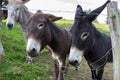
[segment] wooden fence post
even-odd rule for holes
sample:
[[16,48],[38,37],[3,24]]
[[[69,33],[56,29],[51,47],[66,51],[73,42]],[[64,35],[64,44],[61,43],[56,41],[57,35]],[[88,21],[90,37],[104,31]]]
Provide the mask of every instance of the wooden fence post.
[[118,7],[117,2],[113,1],[112,2],[108,4],[107,10],[108,12],[107,11],[108,15],[108,21],[110,28],[110,32],[112,43],[112,47],[113,49],[112,48],[113,52],[113,68],[114,72],[113,70],[114,74],[114,80],[120,80],[120,26],[118,20]]

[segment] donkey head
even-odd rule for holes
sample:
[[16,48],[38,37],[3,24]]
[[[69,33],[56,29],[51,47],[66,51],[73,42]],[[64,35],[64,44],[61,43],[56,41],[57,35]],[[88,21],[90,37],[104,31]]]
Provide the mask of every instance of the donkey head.
[[49,44],[49,43],[51,40],[51,32],[50,23],[51,21],[55,21],[61,19],[61,17],[57,17],[53,15],[49,14],[45,14],[41,12],[37,12],[37,13],[33,15],[30,19],[28,23],[28,34],[27,45],[26,50],[31,57],[33,57],[37,56],[40,51],[48,44]]
[[25,3],[26,3],[30,0],[8,0],[8,4],[7,7],[8,11],[8,15],[7,19],[8,17],[6,24],[6,25],[10,31],[14,26],[17,21],[18,21],[21,7],[23,7]]
[[74,23],[72,29],[71,27],[72,39],[72,45],[70,51],[69,60],[70,64],[74,65],[72,66],[77,66],[81,61],[82,60],[82,56],[89,52],[92,47],[95,43],[95,31],[94,33],[95,28],[92,24],[92,23],[96,18],[102,11],[106,6],[108,2],[109,2],[111,1],[107,1],[105,4],[98,8],[92,11],[91,13],[87,14],[84,12],[83,11],[81,6],[79,4],[77,7],[75,17]]

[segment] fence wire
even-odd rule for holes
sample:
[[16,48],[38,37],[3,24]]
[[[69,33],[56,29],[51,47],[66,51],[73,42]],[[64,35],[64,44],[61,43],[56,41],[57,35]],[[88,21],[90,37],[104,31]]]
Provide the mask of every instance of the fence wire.
[[[51,10],[39,9],[30,9],[28,10],[36,11],[40,10],[44,12],[48,12],[55,13],[69,13],[67,14],[74,13],[75,15],[75,11],[68,11],[56,10],[57,11],[53,10],[55,11]],[[107,14],[98,14],[101,15],[106,16],[107,18]],[[98,13],[92,13],[96,15]]]

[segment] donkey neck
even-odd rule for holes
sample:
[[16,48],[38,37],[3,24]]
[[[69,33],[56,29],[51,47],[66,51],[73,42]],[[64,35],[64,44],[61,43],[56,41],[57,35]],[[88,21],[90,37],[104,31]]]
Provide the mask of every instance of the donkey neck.
[[88,61],[93,62],[99,59],[104,56],[107,52],[108,51],[111,49],[111,42],[110,37],[106,35],[103,33],[102,33],[94,27],[93,28],[93,32],[95,36],[94,41],[94,43],[90,50],[86,53],[85,57],[87,60]]
[[26,26],[27,27],[26,25],[31,15],[32,17],[33,13],[32,13],[24,6],[20,9],[20,11],[18,21],[18,22],[21,26],[23,31],[26,32],[26,28],[27,30]]
[[99,30],[95,29],[97,28],[93,26],[92,28],[94,33],[95,37],[102,37],[103,33],[102,34]]
[[[63,42],[65,41],[63,39],[68,36],[65,36],[65,33],[68,33],[63,29],[59,27],[55,24],[53,22],[49,22],[49,24],[50,26],[49,27],[50,27],[50,31],[51,31],[51,41],[50,41],[49,46],[53,49],[53,51],[58,52],[61,47],[62,42],[64,44]],[[66,35],[67,35],[67,34]]]

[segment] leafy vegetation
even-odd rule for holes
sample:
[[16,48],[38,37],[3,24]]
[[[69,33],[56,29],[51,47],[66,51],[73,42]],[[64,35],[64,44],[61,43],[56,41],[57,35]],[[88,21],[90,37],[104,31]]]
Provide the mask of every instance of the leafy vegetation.
[[[2,32],[0,33],[1,35],[2,43],[4,47],[5,54],[6,54],[2,61],[0,63],[0,80],[53,80],[55,74],[54,73],[54,65],[51,57],[47,50],[42,51],[41,55],[33,59],[33,64],[27,64],[26,61],[26,54],[25,50],[26,46],[25,44],[25,40],[22,34],[22,32],[19,26],[20,25],[16,25],[13,30],[8,30],[5,25],[5,21],[3,21]],[[90,72],[90,71],[85,60],[84,59],[81,65],[80,63],[80,72],[76,72],[72,66],[69,67],[68,75],[64,78],[67,78],[64,80],[86,80],[86,77],[91,77]],[[70,27],[73,23],[73,21],[71,20],[67,21],[65,20],[61,20],[56,22],[57,24],[65,28]],[[97,28],[107,34],[109,34],[109,30],[107,25],[97,24],[99,23],[93,23],[98,26]]]

